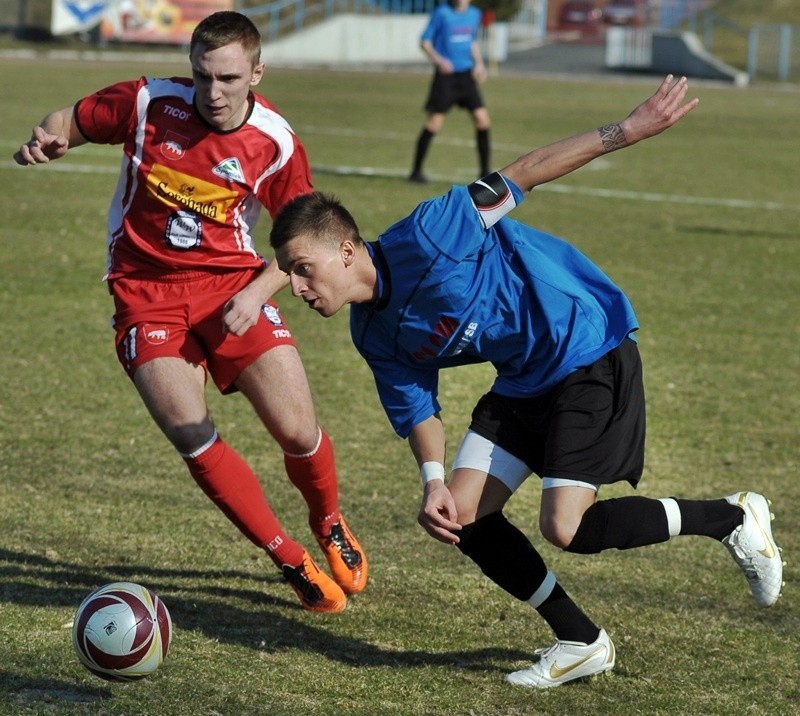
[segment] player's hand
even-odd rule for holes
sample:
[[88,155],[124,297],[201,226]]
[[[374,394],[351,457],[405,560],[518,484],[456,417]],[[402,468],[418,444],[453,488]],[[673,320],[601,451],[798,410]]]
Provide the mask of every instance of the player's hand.
[[636,108],[620,125],[628,145],[653,136],[664,131],[675,124],[699,104],[699,99],[695,98],[687,102],[684,101],[688,88],[688,81],[686,77],[682,77],[673,83],[673,74],[666,77],[657,90],[650,98]]
[[451,61],[443,57],[439,57],[441,58],[437,58],[436,64],[438,71],[442,74],[454,74],[454,67]]
[[475,80],[478,84],[482,84],[486,80],[488,76],[488,72],[484,64],[479,64],[474,67],[473,75]]
[[222,312],[223,330],[240,337],[248,330],[257,323],[263,303],[262,299],[258,291],[252,290],[251,286],[247,286],[232,297],[225,305]]
[[457,532],[461,530],[461,526],[457,521],[457,514],[455,503],[449,490],[443,481],[435,480],[426,485],[418,517],[419,524],[434,538],[447,544],[456,544],[460,541]]
[[68,152],[69,142],[65,137],[47,133],[42,127],[38,126],[33,129],[31,139],[20,147],[13,157],[16,163],[23,165],[31,165],[47,163],[52,160],[63,157]]

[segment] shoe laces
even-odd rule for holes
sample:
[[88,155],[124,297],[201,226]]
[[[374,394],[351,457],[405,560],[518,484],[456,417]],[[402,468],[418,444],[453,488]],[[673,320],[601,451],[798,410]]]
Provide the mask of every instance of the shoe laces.
[[329,543],[333,544],[340,553],[342,559],[349,568],[353,569],[359,565],[361,561],[361,556],[359,552],[355,550],[348,541],[341,523],[338,522],[331,526],[330,533],[326,540]]
[[311,581],[306,573],[305,564],[295,567],[288,565],[283,565],[283,572],[285,579],[301,592],[303,600],[309,603],[314,604],[323,597],[322,592],[318,586]]
[[557,641],[556,643],[550,646],[546,647],[539,647],[534,650],[533,654],[540,657],[540,663],[545,661],[556,654],[561,646],[561,642]]

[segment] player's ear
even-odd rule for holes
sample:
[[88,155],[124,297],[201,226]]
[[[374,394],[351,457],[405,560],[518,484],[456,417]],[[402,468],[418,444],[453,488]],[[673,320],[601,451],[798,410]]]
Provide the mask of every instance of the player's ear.
[[354,263],[356,255],[356,248],[351,239],[344,239],[340,245],[340,255],[345,266],[348,267]]
[[265,63],[261,62],[254,66],[251,76],[250,84],[254,86],[258,84],[261,80],[263,76],[265,69]]

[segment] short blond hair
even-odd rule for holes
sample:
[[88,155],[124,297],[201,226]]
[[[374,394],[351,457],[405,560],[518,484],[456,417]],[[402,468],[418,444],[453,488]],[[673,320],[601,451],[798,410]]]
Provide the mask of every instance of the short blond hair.
[[252,21],[243,14],[233,11],[220,11],[212,14],[203,19],[193,31],[190,43],[190,56],[197,46],[201,45],[207,50],[215,50],[233,43],[241,44],[245,52],[249,56],[252,68],[259,64],[261,51],[261,35]]

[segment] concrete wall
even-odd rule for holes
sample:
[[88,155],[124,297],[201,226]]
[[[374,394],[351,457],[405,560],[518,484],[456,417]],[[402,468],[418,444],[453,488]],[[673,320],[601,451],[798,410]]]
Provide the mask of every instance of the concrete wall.
[[684,32],[664,32],[654,31],[644,28],[619,28],[609,28],[606,36],[605,63],[607,67],[614,69],[644,70],[662,74],[684,75],[696,78],[729,81],[739,86],[747,85],[749,80],[748,74],[726,64],[706,51],[699,39],[694,33]]
[[426,58],[419,45],[419,38],[429,18],[424,14],[390,18],[352,15],[341,15],[273,42],[264,44],[262,48],[262,59],[269,64],[314,64],[327,65],[360,64],[427,63]]
[[[382,17],[347,14],[342,14],[273,42],[266,42],[262,47],[262,58],[270,65],[357,65],[430,64],[420,47],[420,37],[428,21],[428,15],[418,15]],[[490,29],[482,49],[486,61],[503,62],[508,58],[509,26],[505,23],[495,23]]]
[[652,71],[660,73],[671,73],[707,79],[730,81],[739,86],[747,85],[749,81],[747,73],[733,68],[707,52],[695,33],[683,32],[674,34],[654,33],[652,40]]

